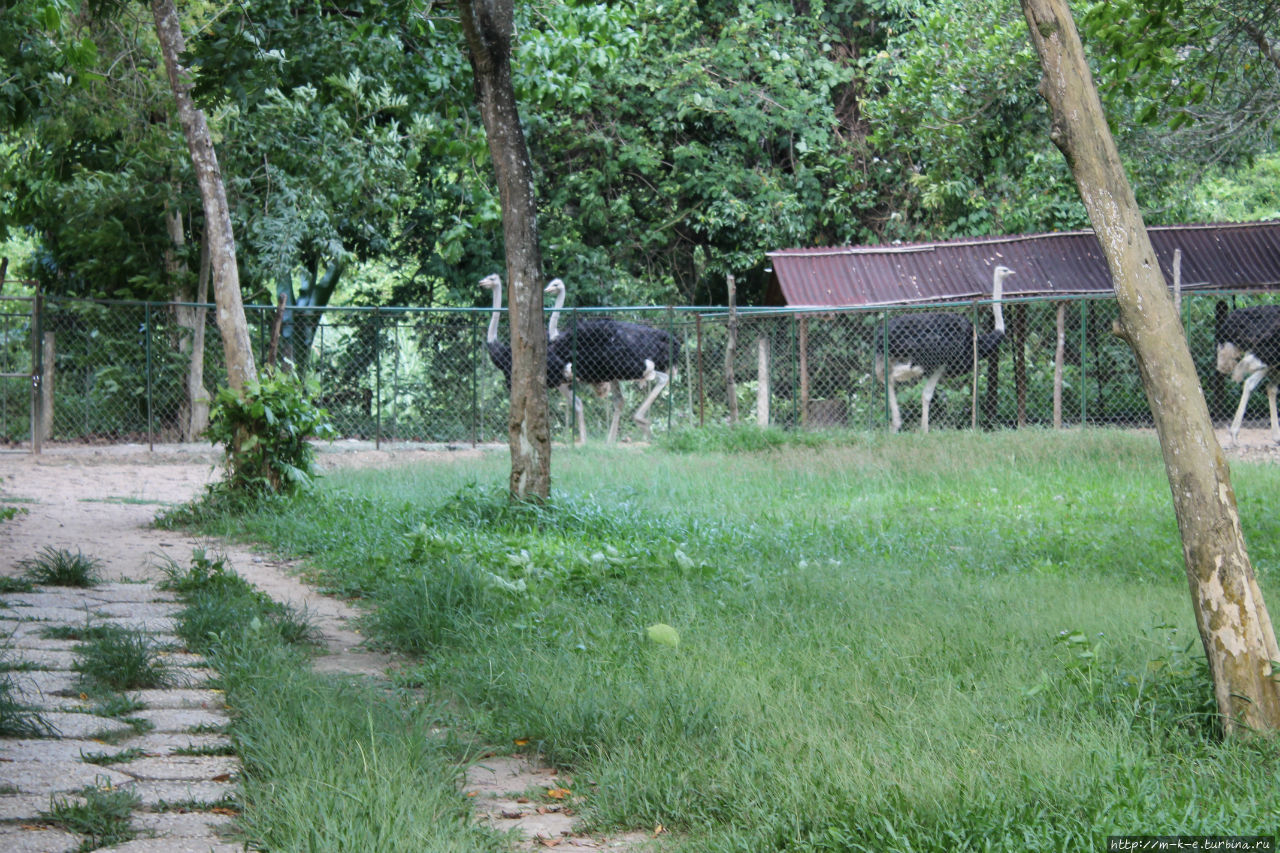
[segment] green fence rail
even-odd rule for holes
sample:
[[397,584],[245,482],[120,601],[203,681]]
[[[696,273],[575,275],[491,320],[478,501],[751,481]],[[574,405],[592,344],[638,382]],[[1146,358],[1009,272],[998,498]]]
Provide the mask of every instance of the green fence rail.
[[[202,401],[226,379],[213,306],[48,299],[0,302],[0,439],[12,446],[32,442],[171,442],[198,439]],[[670,385],[650,410],[654,432],[727,422],[730,417],[730,378],[739,419],[788,428],[886,429],[889,422],[886,385],[874,366],[893,316],[920,311],[958,311],[985,332],[993,322],[989,303],[891,310],[820,310],[671,308],[566,310],[559,323],[566,330],[603,315],[665,330],[674,337],[676,360]],[[284,317],[278,355],[319,382],[322,402],[342,437],[382,442],[484,443],[506,441],[507,389],[485,346],[490,309],[328,308],[294,309]],[[971,371],[942,379],[931,406],[931,426],[943,428],[1094,425],[1147,426],[1152,423],[1132,353],[1111,331],[1118,310],[1113,298],[1005,300],[1006,335],[995,357]],[[1220,299],[1235,307],[1277,301],[1273,293],[1184,293],[1180,311],[1213,418],[1222,423],[1233,415],[1241,388],[1215,371],[1214,309]],[[580,386],[590,440],[604,440],[612,410],[610,399]],[[270,347],[275,307],[247,306],[246,313],[260,364]],[[905,430],[919,427],[921,381],[897,386]],[[648,390],[642,382],[624,382],[623,441],[642,435],[629,416]],[[567,407],[556,394],[551,399],[559,439],[571,439]],[[1257,394],[1247,418],[1266,422],[1266,395]],[[507,341],[506,313],[500,314],[499,337]]]

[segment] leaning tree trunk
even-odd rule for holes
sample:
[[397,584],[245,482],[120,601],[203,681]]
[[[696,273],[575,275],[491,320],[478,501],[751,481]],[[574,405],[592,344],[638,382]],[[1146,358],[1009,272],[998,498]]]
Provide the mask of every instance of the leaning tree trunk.
[[1280,658],[1273,629],[1246,551],[1228,467],[1217,440],[1187,344],[1104,115],[1066,0],[1021,0],[1044,74],[1040,89],[1052,112],[1051,138],[1065,155],[1109,265],[1119,303],[1121,332],[1134,351],[1160,441],[1179,526],[1195,616],[1208,661],[1218,707],[1226,731],[1272,731],[1280,726],[1280,690],[1273,675],[1272,662]]
[[532,171],[516,105],[510,63],[513,26],[512,0],[457,0],[467,40],[477,99],[480,107],[500,193],[509,290],[509,312],[512,358],[509,429],[511,460],[510,493],[518,499],[547,499],[550,491],[550,434],[546,382],[546,334],[543,322],[541,261],[537,234]]
[[203,112],[195,107],[190,95],[191,84],[187,70],[178,61],[185,44],[175,6],[173,0],[153,0],[152,9],[166,70],[177,105],[179,120],[186,138],[202,199],[207,226],[218,326],[222,337],[230,387],[239,393],[250,380],[256,379],[256,370],[242,301],[231,221],[225,191],[211,137]]

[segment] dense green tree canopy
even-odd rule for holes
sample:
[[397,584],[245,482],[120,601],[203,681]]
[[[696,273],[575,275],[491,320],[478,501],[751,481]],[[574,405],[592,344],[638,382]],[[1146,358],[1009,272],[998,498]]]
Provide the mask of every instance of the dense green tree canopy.
[[[637,0],[630,2],[517,3],[513,67],[518,100],[533,160],[546,271],[570,281],[574,304],[721,303],[726,273],[734,273],[745,301],[760,298],[768,249],[1075,228],[1086,222],[1063,165],[1045,136],[1034,56],[1016,8],[998,0],[765,0]],[[199,74],[197,100],[209,115],[232,204],[247,300],[269,301],[286,289],[300,302],[349,301],[476,305],[479,278],[502,268],[501,217],[454,4],[421,0],[294,4],[265,0],[223,7],[190,6],[189,60]],[[0,122],[9,140],[0,169],[0,230],[29,232],[37,248],[28,270],[58,292],[123,297],[167,298],[165,210],[181,211],[193,259],[203,224],[144,9],[130,4],[19,0],[0,18]],[[1264,214],[1275,209],[1276,106],[1280,98],[1276,3],[1124,0],[1088,5],[1086,40],[1140,202],[1152,223]],[[372,261],[387,272],[374,289],[363,272]]]

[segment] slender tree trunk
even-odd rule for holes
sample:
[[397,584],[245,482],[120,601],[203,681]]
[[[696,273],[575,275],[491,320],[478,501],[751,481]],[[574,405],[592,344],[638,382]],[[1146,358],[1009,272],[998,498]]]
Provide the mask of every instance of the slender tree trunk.
[[206,273],[205,254],[202,247],[202,261],[198,286],[194,286],[186,263],[178,258],[178,252],[185,244],[185,236],[181,212],[166,209],[166,226],[172,247],[165,252],[166,269],[174,288],[173,305],[174,318],[179,331],[173,343],[175,351],[187,356],[187,367],[184,385],[185,394],[178,413],[178,428],[181,441],[192,442],[197,440],[208,424],[210,405],[209,394],[203,383],[203,337],[204,309],[191,304],[202,302]]
[[1052,108],[1051,137],[1066,157],[1110,268],[1120,309],[1121,334],[1134,350],[1161,445],[1179,527],[1195,616],[1208,661],[1218,707],[1226,732],[1275,730],[1280,724],[1280,692],[1270,663],[1280,658],[1274,632],[1246,551],[1227,463],[1219,447],[1187,344],[1110,132],[1066,0],[1021,0],[1044,73],[1040,91]]
[[186,70],[177,61],[186,46],[173,0],[153,0],[152,9],[166,70],[176,101],[180,123],[187,141],[201,195],[207,226],[218,326],[222,337],[230,387],[239,393],[248,381],[256,379],[256,370],[242,301],[231,221],[225,191],[211,137],[203,112],[196,108],[190,96],[191,84]]
[[546,383],[546,332],[543,322],[542,275],[532,171],[516,105],[510,63],[513,26],[512,0],[458,0],[462,26],[467,38],[475,88],[500,191],[507,270],[509,316],[512,356],[512,374],[508,428],[511,457],[510,493],[519,500],[546,500],[550,490],[550,431]]

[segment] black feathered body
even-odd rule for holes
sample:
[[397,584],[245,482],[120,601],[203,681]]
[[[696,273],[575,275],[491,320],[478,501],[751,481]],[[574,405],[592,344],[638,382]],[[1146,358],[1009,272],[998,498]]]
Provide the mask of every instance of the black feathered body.
[[650,326],[605,318],[593,318],[571,323],[550,346],[551,358],[560,363],[572,362],[573,379],[588,385],[617,381],[626,381],[652,378],[652,372],[667,373],[680,349],[680,343],[667,332]]
[[[511,387],[512,365],[512,351],[510,345],[499,340],[485,341],[491,362],[503,374],[505,387],[509,392]],[[549,343],[546,373],[546,387],[551,388],[557,387],[565,382],[564,373],[566,362],[555,353],[553,348]]]
[[1219,303],[1216,321],[1216,343],[1219,348],[1226,344],[1233,344],[1243,355],[1251,353],[1267,366],[1280,366],[1280,305],[1262,305],[1227,311],[1224,303]]
[[[947,375],[966,374],[973,366],[973,324],[962,315],[948,312],[929,312],[899,315],[889,319],[885,331],[889,362],[894,365],[909,364],[925,373],[930,373],[943,366]],[[1002,331],[994,331],[978,336],[978,358],[985,359],[995,353],[1004,336]]]

